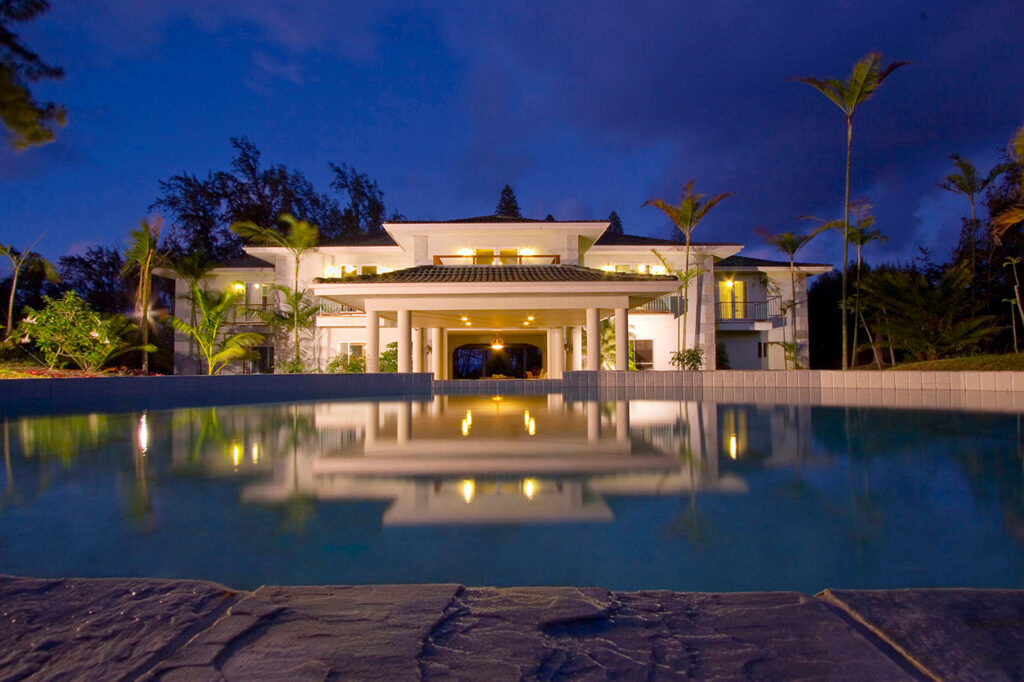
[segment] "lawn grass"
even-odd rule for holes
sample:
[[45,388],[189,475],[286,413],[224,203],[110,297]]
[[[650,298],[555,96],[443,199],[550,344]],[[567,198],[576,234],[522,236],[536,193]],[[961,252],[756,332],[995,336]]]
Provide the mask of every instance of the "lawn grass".
[[1024,371],[1024,354],[989,354],[920,362],[904,363],[891,368],[895,371],[908,370],[941,371]]

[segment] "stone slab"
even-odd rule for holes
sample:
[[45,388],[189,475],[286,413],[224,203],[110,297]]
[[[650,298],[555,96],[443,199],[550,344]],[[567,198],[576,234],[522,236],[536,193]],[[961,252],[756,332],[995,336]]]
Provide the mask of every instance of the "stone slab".
[[412,585],[285,587],[262,587],[233,605],[219,621],[159,664],[144,679],[169,681],[234,680],[288,680],[363,679],[412,680],[420,679],[419,660],[424,641],[443,618],[460,585]]
[[433,630],[424,646],[421,663],[423,679],[490,680],[528,680],[683,679],[890,680],[913,679],[911,675],[820,602],[797,593],[758,593],[712,594],[659,592],[616,593],[601,589],[547,588],[472,589],[463,589],[449,606],[443,621]]
[[141,579],[49,580],[0,576],[0,680],[109,679],[134,678],[214,621],[239,597],[238,593],[213,583],[189,581]]
[[903,590],[868,591],[826,590],[817,597],[834,605],[868,628],[933,679],[958,680],[1024,680],[1024,591],[1006,590],[933,589],[909,589]]

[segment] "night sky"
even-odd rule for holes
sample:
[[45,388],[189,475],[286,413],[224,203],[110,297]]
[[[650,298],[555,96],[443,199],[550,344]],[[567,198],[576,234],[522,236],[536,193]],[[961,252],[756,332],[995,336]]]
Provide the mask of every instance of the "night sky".
[[[854,62],[872,50],[914,63],[895,72],[854,117],[853,197],[867,196],[889,245],[868,247],[867,260],[911,258],[920,244],[946,259],[956,239],[967,202],[934,186],[953,169],[948,154],[959,152],[987,172],[1024,118],[1024,4],[1019,0],[688,2],[342,2],[331,0],[53,0],[49,14],[16,29],[43,58],[66,69],[65,80],[36,84],[36,97],[65,104],[70,119],[55,143],[20,153],[0,150],[0,241],[24,248],[39,231],[48,233],[38,249],[52,259],[97,244],[122,244],[158,194],[158,181],[177,173],[227,169],[232,153],[228,137],[247,136],[262,152],[265,165],[281,163],[304,172],[320,192],[329,192],[328,162],[347,163],[379,181],[388,208],[414,219],[437,220],[493,213],[502,185],[511,184],[526,217],[595,220],[617,210],[627,232],[668,237],[671,228],[662,213],[640,205],[653,196],[676,202],[681,184],[695,176],[700,192],[735,191],[694,233],[697,240],[747,242],[746,255],[771,255],[753,230],[807,230],[798,214],[841,217],[845,131],[841,112],[819,92],[790,78],[803,75],[847,77]],[[801,258],[838,262],[839,238],[820,237]]]

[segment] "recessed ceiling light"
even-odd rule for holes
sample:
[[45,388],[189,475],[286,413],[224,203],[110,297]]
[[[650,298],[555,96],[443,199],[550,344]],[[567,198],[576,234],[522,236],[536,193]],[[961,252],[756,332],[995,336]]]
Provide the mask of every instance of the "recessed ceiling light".
[[530,321],[532,321],[536,318],[535,317],[531,315],[526,318]]
[[466,322],[465,323],[466,326],[471,326],[472,323],[468,321]]
[[467,321],[469,317],[463,316],[460,319],[463,321]]

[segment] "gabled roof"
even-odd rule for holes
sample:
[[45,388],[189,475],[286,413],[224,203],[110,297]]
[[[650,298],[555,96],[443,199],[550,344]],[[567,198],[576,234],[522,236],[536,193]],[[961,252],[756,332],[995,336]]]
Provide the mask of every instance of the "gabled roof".
[[[788,261],[779,261],[734,255],[722,259],[715,264],[715,269],[742,268],[758,268],[762,267],[783,268],[789,269],[790,265]],[[804,267],[817,268],[824,267],[832,269],[833,265],[821,263],[795,262],[794,267]]]
[[314,281],[319,284],[336,283],[352,284],[365,283],[393,283],[397,284],[420,283],[512,282],[580,282],[593,281],[616,282],[639,281],[675,281],[673,276],[607,272],[574,265],[550,265],[465,266],[425,265],[375,275],[366,275],[344,278],[318,278]]
[[216,265],[216,269],[242,269],[259,268],[270,269],[275,268],[273,264],[254,256],[247,254],[246,254]]
[[384,230],[369,234],[359,234],[348,236],[341,236],[320,242],[317,246],[324,247],[337,247],[341,246],[348,247],[392,246],[397,246],[395,240]]

